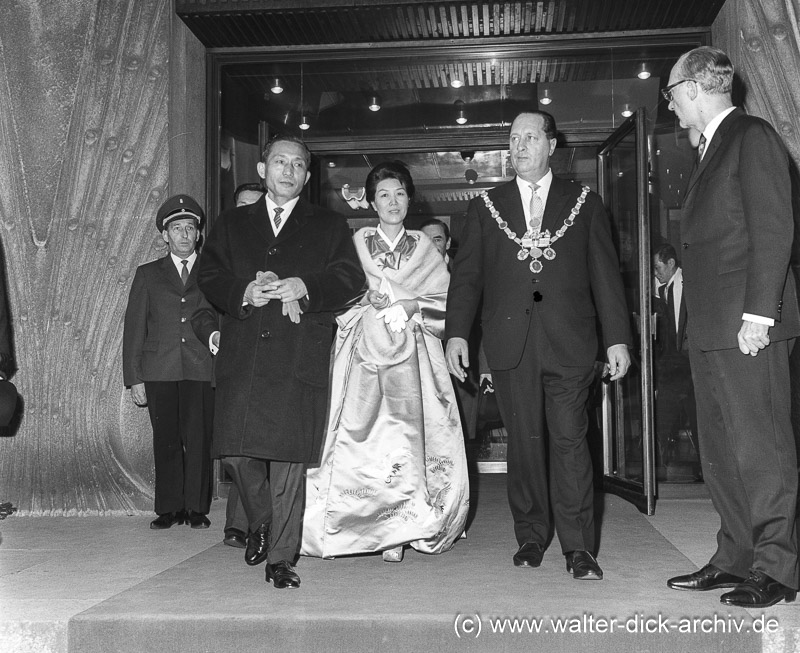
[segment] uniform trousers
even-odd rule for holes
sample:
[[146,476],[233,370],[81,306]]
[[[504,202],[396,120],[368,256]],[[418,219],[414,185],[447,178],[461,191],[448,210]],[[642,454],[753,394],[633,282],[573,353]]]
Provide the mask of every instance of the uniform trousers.
[[211,497],[211,445],[213,424],[214,396],[210,382],[185,380],[181,381],[145,381],[148,409],[152,426],[155,470],[155,501],[154,510],[158,514],[188,510],[204,514],[209,512]]

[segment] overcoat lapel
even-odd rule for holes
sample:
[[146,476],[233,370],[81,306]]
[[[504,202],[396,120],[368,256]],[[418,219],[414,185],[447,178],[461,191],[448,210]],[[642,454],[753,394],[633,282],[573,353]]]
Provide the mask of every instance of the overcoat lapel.
[[274,238],[274,244],[279,244],[291,238],[303,229],[307,222],[307,215],[312,212],[312,207],[301,199],[294,208],[280,232]]
[[271,243],[274,239],[274,234],[270,222],[270,218],[267,210],[266,199],[263,197],[256,202],[248,207],[250,209],[249,214],[250,223],[252,227],[267,243]]

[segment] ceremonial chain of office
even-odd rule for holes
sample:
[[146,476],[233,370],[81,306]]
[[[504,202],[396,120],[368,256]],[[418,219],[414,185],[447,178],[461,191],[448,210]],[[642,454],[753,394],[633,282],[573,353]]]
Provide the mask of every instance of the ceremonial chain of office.
[[552,260],[556,258],[556,253],[552,246],[557,240],[561,238],[574,223],[585,201],[586,196],[590,190],[588,186],[583,186],[581,194],[578,198],[575,206],[571,209],[570,214],[552,237],[548,229],[541,233],[537,230],[528,230],[521,239],[515,232],[511,231],[507,223],[495,208],[492,201],[488,196],[487,191],[482,191],[480,194],[488,210],[497,223],[500,229],[506,233],[507,237],[517,243],[521,247],[516,257],[521,261],[526,260],[529,256],[533,259],[530,264],[530,271],[536,274],[543,270],[543,263],[539,260],[543,255],[546,260]]

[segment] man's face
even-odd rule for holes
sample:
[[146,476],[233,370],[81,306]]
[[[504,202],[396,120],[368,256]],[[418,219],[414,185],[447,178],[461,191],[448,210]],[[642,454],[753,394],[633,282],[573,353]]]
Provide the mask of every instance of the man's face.
[[170,252],[178,257],[185,258],[193,253],[199,238],[199,234],[196,221],[191,218],[173,220],[167,225],[162,233],[162,237],[169,247]]
[[676,263],[675,259],[669,258],[666,262],[662,262],[657,255],[653,257],[653,269],[656,279],[662,284],[666,284],[673,276],[676,270]]
[[556,139],[548,139],[544,129],[544,118],[537,114],[521,114],[514,121],[511,128],[509,148],[512,165],[518,176],[529,182],[536,182],[546,174],[549,168],[549,159],[554,151],[556,144]]
[[269,197],[278,205],[282,205],[298,196],[310,177],[302,147],[298,144],[290,141],[277,141],[271,148],[266,163],[258,163],[258,174],[264,178]]
[[669,77],[668,86],[676,84],[671,90],[672,98],[667,107],[674,112],[678,120],[681,127],[686,128],[694,126],[694,104],[693,99],[690,94],[696,94],[697,90],[695,81],[681,81],[687,79],[680,66],[681,60],[679,60],[672,69]]
[[446,237],[444,229],[441,225],[434,224],[424,226],[421,230],[432,240],[434,245],[443,258],[450,246],[450,239]]
[[263,193],[259,191],[253,190],[244,190],[239,193],[236,202],[236,207],[239,207],[252,204],[262,197]]

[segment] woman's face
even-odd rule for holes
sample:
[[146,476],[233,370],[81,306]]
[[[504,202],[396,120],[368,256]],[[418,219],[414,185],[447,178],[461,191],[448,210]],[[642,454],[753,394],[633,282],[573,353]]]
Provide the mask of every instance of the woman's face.
[[381,225],[397,225],[402,223],[407,214],[409,203],[409,197],[403,185],[396,179],[384,179],[378,183],[376,188],[375,199],[371,204],[373,208],[378,214]]

